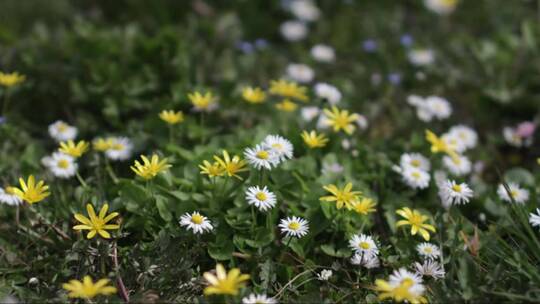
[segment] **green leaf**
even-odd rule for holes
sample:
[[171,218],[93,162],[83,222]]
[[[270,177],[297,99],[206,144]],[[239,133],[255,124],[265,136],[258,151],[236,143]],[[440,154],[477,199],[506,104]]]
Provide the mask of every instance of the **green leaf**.
[[170,209],[167,198],[164,197],[160,195],[155,195],[156,205],[159,213],[163,220],[167,221],[167,222],[171,221],[173,217],[171,212]]

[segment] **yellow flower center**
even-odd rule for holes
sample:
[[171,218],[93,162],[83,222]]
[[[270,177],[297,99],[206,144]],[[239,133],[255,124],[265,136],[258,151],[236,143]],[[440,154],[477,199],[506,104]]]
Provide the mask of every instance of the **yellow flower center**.
[[283,149],[283,145],[282,145],[278,143],[274,143],[273,145],[272,143],[272,147],[277,150],[281,150]]
[[461,193],[462,189],[463,188],[459,185],[453,185],[452,188],[452,190],[456,192]]
[[299,229],[300,228],[300,224],[297,222],[291,222],[290,224],[289,222],[288,228],[295,231]]
[[57,163],[57,165],[59,168],[66,169],[69,167],[69,162],[65,159],[60,159]]
[[514,190],[512,190],[510,191],[510,195],[512,198],[516,198],[518,195],[518,191]]
[[415,159],[414,159],[412,160],[411,160],[410,164],[412,165],[410,166],[416,167],[420,167],[421,164],[419,160]]
[[199,225],[202,224],[204,219],[203,216],[202,216],[198,214],[193,214],[195,215],[192,215],[191,219],[192,223]]
[[425,253],[430,254],[432,253],[432,248],[430,247],[425,247],[424,250]]
[[414,172],[411,174],[414,179],[419,179],[420,177],[420,173],[415,171],[416,172]]
[[269,154],[268,151],[262,150],[258,152],[257,151],[256,156],[257,158],[265,160],[269,158]]
[[369,249],[371,247],[369,243],[364,241],[362,242],[361,242],[357,245],[361,248],[365,250]]
[[409,219],[410,224],[416,226],[421,226],[423,223],[422,216],[418,214],[413,214]]
[[118,143],[114,143],[113,145],[112,143],[111,149],[119,151],[124,150],[124,148],[125,148],[123,144]]
[[67,125],[63,123],[59,123],[57,126],[59,132],[62,133],[66,131],[68,127]]
[[266,194],[263,192],[259,192],[256,194],[256,198],[260,201],[265,201],[267,198]]
[[415,283],[414,282],[411,278],[404,278],[401,282],[402,285],[407,286],[411,286]]

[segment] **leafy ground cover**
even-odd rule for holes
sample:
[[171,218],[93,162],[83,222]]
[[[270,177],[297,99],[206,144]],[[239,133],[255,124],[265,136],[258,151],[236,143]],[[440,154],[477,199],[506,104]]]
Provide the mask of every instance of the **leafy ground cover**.
[[464,302],[537,301],[540,296],[539,184],[540,174],[539,118],[539,4],[535,1],[464,1],[442,0],[410,1],[135,1],[0,1],[1,186],[0,199],[0,297],[3,302],[205,302],[251,303]]

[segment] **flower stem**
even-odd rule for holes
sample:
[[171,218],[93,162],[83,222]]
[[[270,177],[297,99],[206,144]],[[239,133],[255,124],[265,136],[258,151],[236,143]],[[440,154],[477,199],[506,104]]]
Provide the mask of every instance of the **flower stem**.
[[106,158],[105,157],[105,162],[106,170],[111,178],[116,185],[119,181],[110,164],[109,160]]
[[87,188],[88,186],[86,182],[84,180],[79,173],[80,172],[76,172],[76,176],[78,180],[81,184],[84,187],[82,188]]

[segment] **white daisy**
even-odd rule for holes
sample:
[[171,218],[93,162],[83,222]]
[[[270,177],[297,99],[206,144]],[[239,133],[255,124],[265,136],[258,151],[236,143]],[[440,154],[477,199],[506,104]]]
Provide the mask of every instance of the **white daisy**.
[[319,273],[317,275],[317,279],[320,281],[328,281],[332,275],[333,274],[332,270],[324,269]]
[[285,234],[290,237],[301,237],[305,236],[308,232],[309,228],[308,221],[304,219],[299,217],[293,216],[294,217],[289,217],[285,219],[281,219],[280,224],[277,226],[281,228],[281,232]]
[[112,160],[120,160],[120,161],[129,159],[131,156],[133,148],[133,145],[130,139],[126,137],[111,137],[111,144],[110,148],[105,151],[106,157]]
[[299,20],[306,21],[310,22],[315,21],[320,18],[320,11],[313,1],[307,0],[295,0],[290,3],[290,10]]
[[349,241],[349,247],[353,249],[356,253],[361,254],[367,256],[378,255],[379,250],[375,242],[371,236],[362,234],[354,234]]
[[417,291],[420,291],[420,289],[422,293],[425,289],[421,282],[423,282],[422,278],[419,274],[413,273],[409,271],[404,268],[399,268],[398,270],[394,270],[392,274],[389,277],[389,282],[392,284],[401,284],[405,281],[413,282],[413,286],[416,286]]
[[476,147],[478,140],[478,135],[475,130],[467,126],[463,125],[459,125],[451,127],[448,133],[452,134],[463,142],[463,144],[467,149],[471,149],[475,147]]
[[430,176],[428,173],[423,170],[417,168],[411,167],[402,168],[401,176],[403,181],[410,187],[414,189],[424,189],[429,186]]
[[408,56],[409,61],[414,65],[419,66],[424,66],[432,64],[434,62],[435,58],[434,52],[430,49],[416,49],[409,51]]
[[207,231],[212,231],[213,227],[207,217],[203,216],[198,212],[194,212],[191,214],[187,213],[182,215],[179,222],[181,226],[186,226],[187,230],[192,230],[196,234],[202,234]]
[[408,166],[419,169],[425,171],[429,171],[430,169],[430,163],[428,159],[424,156],[419,153],[406,153],[401,155],[400,160],[400,166],[404,168]]
[[318,44],[312,47],[310,52],[312,57],[317,61],[326,63],[335,61],[335,52],[333,48],[327,45],[322,44]]
[[250,294],[249,296],[242,298],[242,303],[245,304],[276,304],[277,302],[274,298],[270,297],[265,296],[267,295],[261,294]]
[[334,105],[336,104],[341,100],[342,96],[341,92],[334,86],[326,83],[317,83],[314,87],[315,93],[318,97],[327,100],[330,104]]
[[437,262],[433,260],[427,259],[422,264],[418,262],[414,263],[414,267],[416,271],[417,274],[423,276],[428,276],[432,277],[436,279],[440,279],[444,278],[445,274],[445,272],[442,266]]
[[509,193],[506,189],[503,184],[499,184],[497,191],[497,193],[500,199],[509,202],[515,201],[514,202],[519,204],[523,204],[527,202],[529,198],[529,191],[521,187],[517,184],[512,182],[507,184],[509,189]]
[[473,196],[473,192],[471,188],[465,183],[458,184],[453,180],[448,180],[443,183],[439,189],[439,196],[444,207],[448,208],[453,205],[458,205],[468,203]]
[[457,0],[424,0],[424,3],[426,7],[427,8],[435,13],[443,15],[452,13],[455,9],[458,2]]
[[52,156],[42,159],[42,161],[53,174],[55,176],[61,178],[69,178],[74,176],[77,172],[78,166],[73,157],[69,155],[59,152],[53,152]]
[[351,259],[351,263],[355,265],[359,265],[364,267],[368,269],[379,268],[380,264],[379,258],[375,255],[370,256],[361,254],[355,253]]
[[366,117],[365,116],[361,114],[357,114],[356,121],[355,121],[358,126],[360,130],[364,130],[367,129],[368,125],[368,121]]
[[435,259],[439,257],[441,253],[439,248],[437,246],[430,243],[424,242],[425,243],[421,243],[416,246],[417,252],[422,256],[427,259]]
[[257,169],[265,168],[266,169],[271,170],[273,166],[278,166],[279,160],[275,152],[268,148],[261,145],[257,145],[253,148],[245,148],[244,155],[248,162]]
[[8,186],[4,188],[0,188],[0,202],[4,203],[8,205],[13,206],[19,205],[22,203],[22,199],[16,195],[15,195],[13,187]]
[[517,128],[508,127],[504,127],[503,130],[503,136],[507,143],[512,146],[517,147],[526,147],[531,145],[532,143],[532,136],[528,137],[523,137],[517,132]]
[[[529,221],[532,226],[540,226],[540,209],[537,208],[536,211],[537,214],[533,213],[530,213],[530,216]],[[1,200],[1,196],[0,198]]]
[[443,134],[442,133],[441,139],[448,145],[453,148],[456,152],[461,153],[466,152],[467,148],[464,141],[460,139],[456,133],[452,133],[448,132]]
[[276,203],[276,195],[267,189],[266,185],[262,189],[258,186],[252,186],[247,189],[246,194],[246,199],[249,205],[253,205],[263,212],[268,210],[274,207]]
[[293,80],[294,80],[300,83],[308,83],[312,81],[314,77],[314,71],[308,66],[304,64],[289,64],[287,68],[287,76]]
[[70,140],[74,140],[78,132],[76,127],[71,126],[64,122],[60,120],[56,121],[48,127],[48,131],[51,137],[58,142],[68,141]]
[[301,115],[304,121],[309,122],[319,115],[320,111],[321,110],[317,107],[313,106],[309,106],[307,107],[302,107],[301,111]]
[[293,20],[289,21],[287,21],[281,24],[280,29],[281,33],[286,40],[293,41],[299,41],[303,39],[307,36],[308,30],[308,29],[304,22]]
[[457,157],[452,157],[445,155],[443,158],[443,164],[449,172],[453,174],[453,175],[460,176],[465,175],[470,173],[472,168],[472,164],[471,162],[467,157],[462,155],[458,155]]
[[452,109],[450,103],[445,99],[441,97],[437,96],[428,96],[425,101],[425,105],[434,116],[435,117],[440,120],[446,119],[451,115],[452,111]]
[[278,163],[286,160],[287,159],[292,159],[293,155],[293,146],[291,142],[283,137],[276,135],[269,135],[265,137],[262,143],[263,146],[269,148],[276,156],[278,160]]

